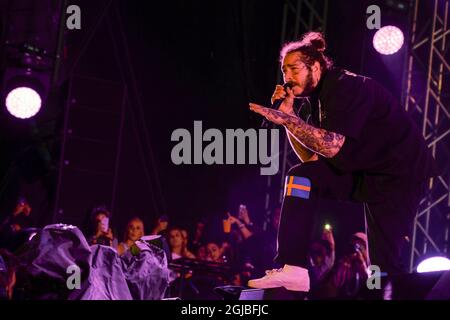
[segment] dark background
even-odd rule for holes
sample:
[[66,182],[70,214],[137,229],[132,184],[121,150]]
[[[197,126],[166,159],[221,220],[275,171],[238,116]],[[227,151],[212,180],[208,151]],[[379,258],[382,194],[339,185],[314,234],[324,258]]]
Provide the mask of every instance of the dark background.
[[[53,105],[42,111],[33,124],[21,124],[20,133],[7,115],[2,115],[2,171],[1,215],[6,216],[18,195],[25,194],[33,205],[35,218],[40,225],[50,223],[54,219],[82,223],[92,206],[113,203],[113,225],[121,233],[128,218],[137,215],[143,217],[148,227],[157,215],[168,214],[172,222],[189,227],[201,217],[217,222],[227,210],[236,215],[240,203],[246,203],[256,223],[263,224],[266,177],[259,175],[260,165],[173,165],[170,156],[172,147],[171,134],[176,128],[185,128],[192,132],[194,119],[203,121],[203,128],[217,128],[224,132],[226,128],[258,128],[262,120],[247,109],[249,101],[267,105],[277,80],[283,1],[230,0],[226,1],[111,1],[72,1],[82,9],[82,29],[64,32],[64,58],[61,66],[59,83],[52,94]],[[63,180],[62,199],[68,203],[76,198],[77,208],[66,208],[69,216],[54,214],[54,204],[58,182],[63,113],[70,85],[67,81],[74,75],[85,77],[78,84],[93,87],[89,81],[99,79],[125,85],[128,98],[124,108],[122,139],[115,201],[111,203],[110,194],[96,188]],[[384,5],[385,1],[342,0],[329,2],[327,27],[328,53],[339,66],[377,79],[400,99],[401,93],[404,49],[394,56],[382,57],[374,51],[371,40],[375,31],[366,29],[366,8],[370,3]],[[364,223],[361,206],[349,204],[327,205],[323,209],[323,222],[332,222],[338,239],[345,240],[353,232],[362,230]],[[79,126],[92,125],[100,134],[115,142],[118,130],[102,130],[102,122],[84,117],[78,122]],[[406,23],[408,15],[382,6],[382,26],[394,18],[400,26]],[[83,147],[76,152],[92,159],[102,159],[101,150],[92,148],[88,155]],[[79,99],[101,101],[107,89],[97,96],[91,91]],[[123,97],[119,94],[103,98],[112,104]],[[51,130],[41,125],[45,117],[52,118]],[[103,9],[110,6],[105,16]]]

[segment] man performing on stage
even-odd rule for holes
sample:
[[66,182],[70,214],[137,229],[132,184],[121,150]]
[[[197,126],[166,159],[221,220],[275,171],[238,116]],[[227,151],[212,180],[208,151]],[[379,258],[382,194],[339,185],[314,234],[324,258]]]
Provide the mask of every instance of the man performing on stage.
[[[281,269],[267,271],[265,277],[248,281],[248,286],[256,288],[267,288],[284,287],[289,290],[307,292],[310,288],[309,274],[306,268],[308,248],[313,238],[315,220],[321,199],[332,199],[365,203],[366,220],[370,263],[379,266],[381,271],[393,275],[404,271],[400,258],[400,253],[412,228],[414,217],[428,178],[436,174],[433,159],[421,134],[398,102],[380,84],[369,78],[353,74],[345,70],[333,67],[332,62],[324,53],[326,46],[324,38],[320,33],[311,32],[304,35],[301,41],[290,43],[282,48],[280,58],[285,84],[277,87],[272,97],[272,103],[278,99],[284,99],[278,110],[267,108],[251,103],[249,108],[274,123],[285,127],[291,144],[302,163],[291,168],[286,177],[285,190],[278,236],[278,250],[276,261],[284,265]],[[306,123],[293,106],[294,97],[307,97],[311,111]]]

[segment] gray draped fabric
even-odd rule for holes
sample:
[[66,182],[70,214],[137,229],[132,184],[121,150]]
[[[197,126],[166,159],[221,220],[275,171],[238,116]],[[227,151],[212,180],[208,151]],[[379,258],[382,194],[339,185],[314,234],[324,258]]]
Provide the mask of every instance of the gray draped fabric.
[[[123,257],[119,257],[116,251],[110,247],[99,245],[89,246],[83,234],[77,227],[60,224],[45,226],[21,251],[19,257],[25,276],[28,280],[29,298],[34,299],[106,300],[158,300],[163,298],[169,284],[169,271],[165,251],[151,244],[140,242],[140,252],[136,255],[132,255],[129,250]],[[67,284],[74,277],[74,273],[69,271],[69,266],[78,266],[80,273],[80,287],[70,290]]]

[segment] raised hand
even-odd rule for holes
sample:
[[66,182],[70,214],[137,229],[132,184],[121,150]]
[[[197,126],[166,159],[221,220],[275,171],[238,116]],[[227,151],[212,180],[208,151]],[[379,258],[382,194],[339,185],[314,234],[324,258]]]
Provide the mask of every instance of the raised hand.
[[271,98],[271,102],[272,104],[276,101],[274,100],[284,99],[280,106],[279,106],[278,110],[290,115],[295,115],[293,108],[294,96],[293,92],[289,87],[285,89],[282,85],[277,85],[273,94]]
[[278,110],[276,110],[259,105],[258,104],[250,103],[249,106],[250,106],[250,110],[263,116],[269,121],[270,121],[278,125],[282,125],[286,123],[290,116],[291,117],[295,117]]

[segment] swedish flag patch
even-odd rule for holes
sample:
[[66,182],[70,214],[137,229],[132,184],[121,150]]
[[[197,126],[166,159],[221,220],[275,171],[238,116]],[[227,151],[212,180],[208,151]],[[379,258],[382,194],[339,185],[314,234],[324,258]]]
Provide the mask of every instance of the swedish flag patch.
[[290,176],[286,176],[285,185],[284,196],[291,196],[305,199],[309,199],[310,195],[311,187],[311,183],[310,179],[304,177]]

